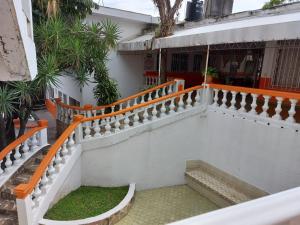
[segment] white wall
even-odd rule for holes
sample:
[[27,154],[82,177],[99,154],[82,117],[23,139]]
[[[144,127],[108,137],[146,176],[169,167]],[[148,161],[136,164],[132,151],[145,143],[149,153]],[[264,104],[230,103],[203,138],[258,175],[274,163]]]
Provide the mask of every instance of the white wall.
[[[298,151],[300,144],[299,134],[292,130],[270,127],[245,120],[229,117],[213,112],[209,112],[206,118],[200,117],[200,113],[193,116],[185,112],[183,120],[175,117],[180,115],[171,116],[166,119],[148,124],[141,133],[137,128],[132,128],[131,135],[129,131],[108,137],[91,140],[83,143],[82,168],[82,184],[89,185],[116,186],[136,182],[138,190],[184,183],[185,160],[203,160],[265,191],[272,193],[300,186],[300,174],[299,170],[300,152]],[[167,124],[167,119],[172,120]]]
[[109,137],[85,141],[82,145],[84,150],[82,156],[82,185],[110,186],[118,186],[127,185],[132,182],[135,182],[138,190],[181,184],[185,183],[184,176],[186,161],[199,158],[198,157],[202,140],[200,137],[202,132],[199,128],[199,124],[203,123],[204,118],[199,117],[201,114],[199,108],[190,110],[190,112],[186,112],[172,116],[144,125],[132,129]]

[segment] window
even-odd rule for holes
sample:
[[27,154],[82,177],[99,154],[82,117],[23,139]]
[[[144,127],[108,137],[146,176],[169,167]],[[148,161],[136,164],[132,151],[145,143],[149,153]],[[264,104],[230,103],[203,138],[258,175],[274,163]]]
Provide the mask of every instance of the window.
[[193,68],[193,72],[201,72],[202,59],[202,55],[198,54],[196,54],[195,56],[194,54]]
[[174,54],[172,55],[171,70],[173,72],[187,72],[188,70],[188,54]]
[[80,102],[69,96],[69,105],[78,106],[80,106]]

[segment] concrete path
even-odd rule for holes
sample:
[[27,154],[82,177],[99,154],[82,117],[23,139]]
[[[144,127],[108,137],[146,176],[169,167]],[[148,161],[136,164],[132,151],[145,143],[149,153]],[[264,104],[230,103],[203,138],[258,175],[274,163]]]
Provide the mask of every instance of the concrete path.
[[41,110],[35,111],[36,115],[41,119],[45,119],[48,120],[48,143],[51,144],[55,143],[56,139],[56,121],[49,112],[45,109],[46,110]]
[[185,185],[175,186],[149,190],[137,192],[136,194],[135,201],[127,216],[122,219],[117,225],[161,225],[204,213],[218,209],[218,206],[217,206],[206,198],[198,194],[199,193]]

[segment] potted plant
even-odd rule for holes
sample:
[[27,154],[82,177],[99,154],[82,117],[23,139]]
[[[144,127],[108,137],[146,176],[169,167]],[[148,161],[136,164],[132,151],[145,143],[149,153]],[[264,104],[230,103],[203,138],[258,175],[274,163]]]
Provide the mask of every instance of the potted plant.
[[212,83],[214,78],[218,78],[218,73],[216,68],[212,67],[208,67],[207,69],[206,78],[206,83]]

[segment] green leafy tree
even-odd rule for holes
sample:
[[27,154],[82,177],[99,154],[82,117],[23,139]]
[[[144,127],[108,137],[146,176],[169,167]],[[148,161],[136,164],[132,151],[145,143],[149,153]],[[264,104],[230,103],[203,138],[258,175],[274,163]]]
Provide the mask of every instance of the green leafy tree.
[[119,96],[116,82],[108,77],[108,70],[106,66],[110,49],[116,46],[119,35],[119,30],[117,26],[109,21],[106,21],[90,25],[83,23],[82,20],[87,14],[91,12],[91,7],[95,5],[92,0],[33,0],[33,9],[35,21],[34,30],[37,53],[38,69],[38,73],[36,77],[33,81],[24,81],[0,83],[0,111],[1,115],[0,122],[0,149],[6,146],[9,141],[10,134],[14,133],[13,125],[13,119],[20,118],[20,130],[18,136],[20,136],[24,133],[27,122],[36,104],[43,98],[45,90],[50,86],[60,86],[59,78],[63,72],[68,74],[74,78],[80,87],[86,85],[90,80],[94,80],[96,86],[94,94],[100,104],[108,104],[116,100]]
[[269,9],[276,6],[283,4],[292,2],[296,2],[296,0],[270,0],[264,4],[263,9]]

